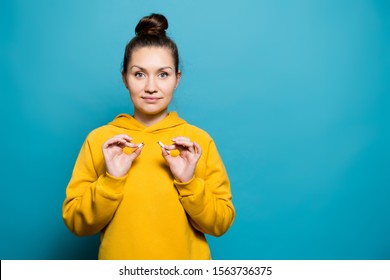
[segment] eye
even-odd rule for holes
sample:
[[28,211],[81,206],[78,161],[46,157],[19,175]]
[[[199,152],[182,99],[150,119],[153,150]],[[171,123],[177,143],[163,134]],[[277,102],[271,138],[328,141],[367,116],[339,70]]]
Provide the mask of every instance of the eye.
[[169,74],[165,72],[161,72],[159,75],[160,78],[166,78],[170,75]]
[[133,75],[137,78],[143,78],[145,76],[144,73],[140,72],[137,72]]

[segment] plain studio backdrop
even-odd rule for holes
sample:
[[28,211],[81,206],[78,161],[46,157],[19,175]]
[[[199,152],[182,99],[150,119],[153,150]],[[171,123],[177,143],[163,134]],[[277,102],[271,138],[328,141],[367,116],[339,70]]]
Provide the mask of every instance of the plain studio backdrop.
[[221,238],[208,237],[214,259],[390,259],[390,135],[389,130],[390,6],[388,1],[358,0],[284,1],[280,0],[242,1],[128,1],[122,0],[102,1],[1,0],[0,5],[0,54],[1,130],[0,259],[96,259],[100,236],[79,238],[71,234],[62,221],[61,210],[66,188],[78,153],[85,138],[91,130],[107,123],[120,113],[132,113],[131,102],[121,79],[121,65],[125,45],[134,36],[134,27],[142,16],[155,12],[165,14],[169,21],[168,33],[179,46],[183,77],[171,107],[189,122],[206,130],[214,138],[229,174],[237,217],[231,229]]

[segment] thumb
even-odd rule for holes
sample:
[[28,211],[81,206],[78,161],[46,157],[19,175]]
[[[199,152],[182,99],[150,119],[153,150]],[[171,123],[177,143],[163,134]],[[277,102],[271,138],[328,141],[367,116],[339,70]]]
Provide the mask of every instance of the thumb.
[[129,155],[130,160],[132,161],[134,160],[141,154],[143,146],[141,147],[136,149],[131,153]]

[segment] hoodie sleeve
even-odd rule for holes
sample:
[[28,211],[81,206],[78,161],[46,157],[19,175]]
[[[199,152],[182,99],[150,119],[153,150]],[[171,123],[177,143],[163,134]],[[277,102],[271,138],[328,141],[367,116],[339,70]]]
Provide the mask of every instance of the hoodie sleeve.
[[99,175],[96,169],[93,158],[93,154],[90,143],[87,138],[82,147],[76,162],[71,179],[66,190],[66,198],[64,202],[62,212],[64,221],[68,228],[75,234],[79,236],[93,235],[103,229],[110,221],[123,197],[124,186],[126,177],[120,178],[111,177],[107,172]]
[[188,182],[182,183],[175,181],[175,185],[178,190],[181,203],[189,216],[191,224],[198,230],[204,233],[216,236],[220,236],[228,230],[234,220],[235,212],[232,202],[232,198],[229,180],[224,166],[214,142],[210,141],[206,156],[204,176],[199,176],[197,172],[193,179]]

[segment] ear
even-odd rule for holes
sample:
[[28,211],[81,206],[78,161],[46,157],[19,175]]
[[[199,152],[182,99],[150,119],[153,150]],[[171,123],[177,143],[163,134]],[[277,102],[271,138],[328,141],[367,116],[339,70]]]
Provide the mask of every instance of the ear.
[[128,86],[126,78],[126,74],[123,70],[122,72],[122,80],[126,88],[128,89]]
[[178,87],[182,74],[180,70],[176,73],[176,80],[177,78],[176,82],[175,89]]

